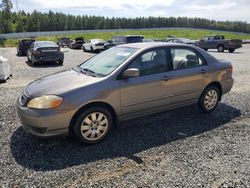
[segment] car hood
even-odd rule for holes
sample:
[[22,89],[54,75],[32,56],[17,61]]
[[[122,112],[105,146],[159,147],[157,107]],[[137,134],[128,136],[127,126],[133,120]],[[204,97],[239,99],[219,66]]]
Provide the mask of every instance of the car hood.
[[99,78],[86,75],[82,73],[77,72],[73,70],[67,70],[69,71],[65,71],[53,74],[36,80],[32,82],[26,87],[24,92],[29,96],[36,97],[48,94],[61,95],[72,90],[87,86],[93,83],[95,83],[101,80],[103,78]]

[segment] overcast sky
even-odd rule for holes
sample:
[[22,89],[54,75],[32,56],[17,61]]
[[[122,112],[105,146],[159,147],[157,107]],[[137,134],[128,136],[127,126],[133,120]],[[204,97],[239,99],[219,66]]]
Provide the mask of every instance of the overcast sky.
[[51,10],[68,14],[79,15],[91,15],[113,17],[118,17],[161,16],[167,17],[171,16],[176,17],[181,16],[194,17],[198,17],[219,20],[246,21],[250,24],[250,0],[180,0],[12,0],[14,7],[14,12],[16,9],[16,2],[18,5],[18,9],[28,11],[30,12],[36,9],[37,11],[47,12]]

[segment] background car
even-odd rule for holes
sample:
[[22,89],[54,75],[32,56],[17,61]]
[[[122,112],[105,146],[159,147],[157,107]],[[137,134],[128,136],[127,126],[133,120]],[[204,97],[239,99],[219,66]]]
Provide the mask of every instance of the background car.
[[43,137],[57,135],[72,135],[82,142],[92,144],[99,142],[104,139],[114,125],[116,123],[141,116],[190,105],[197,104],[202,112],[209,113],[215,110],[218,103],[221,99],[223,95],[231,90],[233,83],[231,63],[218,60],[203,50],[197,47],[179,44],[160,42],[162,43],[138,43],[122,45],[114,47],[91,58],[75,68],[45,77],[34,81],[25,88],[18,101],[18,113],[25,130],[35,135]]
[[65,47],[66,46],[67,48],[72,41],[69,39],[71,38],[65,37],[61,38],[60,38],[57,43],[60,47]]
[[18,56],[22,56],[27,55],[27,51],[30,47],[33,42],[35,42],[35,39],[22,39],[18,41],[17,46],[17,54]]
[[117,45],[125,44],[130,43],[136,43],[143,42],[144,36],[138,35],[126,35],[122,36],[116,36],[112,37],[112,39],[108,41],[109,42],[105,44],[105,49],[107,49]]
[[105,50],[104,44],[107,42],[102,39],[91,39],[90,41],[84,44],[83,45],[83,51],[88,51],[93,52],[98,51]]
[[83,43],[84,45],[84,41],[83,37],[79,37],[77,38],[69,44],[69,48],[74,49],[82,49]]
[[197,41],[186,38],[168,38],[164,41],[167,42],[176,43],[187,44],[197,46]]
[[31,46],[28,50],[27,52],[27,56],[28,62],[30,62],[32,66],[33,66],[38,63],[49,62],[54,62],[58,61],[59,64],[62,65],[64,60],[64,54],[61,50],[59,46],[54,42],[50,41],[35,41],[37,42],[33,42]]
[[218,52],[223,52],[226,50],[227,50],[231,53],[232,53],[237,49],[242,47],[242,40],[240,39],[224,39],[226,38],[222,35],[216,35],[212,36],[208,36],[204,37],[197,42],[197,46],[198,46],[206,51],[209,49],[217,49]]

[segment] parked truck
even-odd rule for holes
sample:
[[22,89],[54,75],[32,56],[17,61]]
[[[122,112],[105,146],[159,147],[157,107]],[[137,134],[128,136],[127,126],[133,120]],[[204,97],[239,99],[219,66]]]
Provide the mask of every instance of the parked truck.
[[237,49],[242,47],[242,40],[238,39],[225,39],[224,36],[220,35],[217,35],[213,36],[207,36],[203,38],[197,42],[197,46],[198,46],[203,49],[207,51],[209,49],[217,49],[219,53],[220,52],[224,52],[226,50],[227,50],[231,53],[232,53]]

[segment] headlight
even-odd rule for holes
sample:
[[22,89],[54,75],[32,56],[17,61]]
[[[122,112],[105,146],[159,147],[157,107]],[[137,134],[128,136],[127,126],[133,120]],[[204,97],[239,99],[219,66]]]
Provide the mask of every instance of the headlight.
[[63,98],[58,96],[52,95],[43,95],[45,96],[38,97],[33,99],[29,101],[27,107],[31,108],[42,109],[48,109],[55,108],[59,106],[63,100]]

